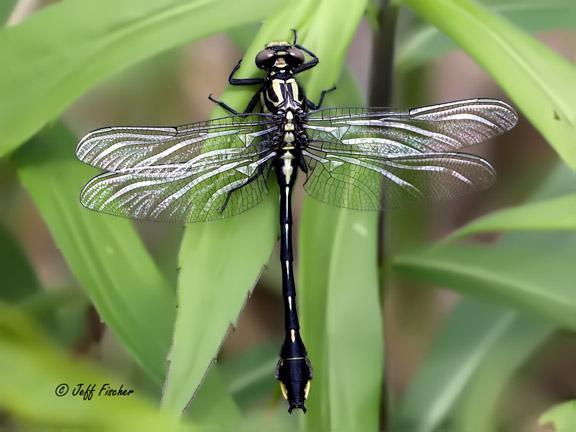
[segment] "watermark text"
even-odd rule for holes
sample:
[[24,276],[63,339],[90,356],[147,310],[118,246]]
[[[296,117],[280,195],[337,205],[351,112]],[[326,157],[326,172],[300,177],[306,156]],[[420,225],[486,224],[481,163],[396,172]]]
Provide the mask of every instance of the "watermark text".
[[126,387],[122,384],[115,386],[109,383],[98,384],[92,383],[88,384],[84,383],[78,383],[71,386],[66,383],[62,383],[57,385],[54,391],[55,395],[59,397],[63,397],[68,395],[74,397],[81,398],[84,400],[90,400],[96,397],[125,397],[134,394],[134,390]]

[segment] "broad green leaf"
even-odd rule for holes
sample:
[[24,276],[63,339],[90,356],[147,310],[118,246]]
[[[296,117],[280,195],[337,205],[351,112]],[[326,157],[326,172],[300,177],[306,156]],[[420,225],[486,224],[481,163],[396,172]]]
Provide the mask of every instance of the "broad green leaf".
[[18,302],[39,292],[40,287],[34,271],[23,251],[11,234],[0,224],[0,273],[1,277],[0,294],[0,300],[8,302]]
[[3,66],[0,70],[0,132],[0,156],[12,151],[49,121],[55,118],[71,103],[93,85],[129,66],[163,51],[230,28],[261,20],[275,10],[281,2],[277,0],[238,0],[231,2],[224,0],[104,0],[97,1],[79,0],[75,1],[63,1],[37,13],[18,26],[0,29],[0,49]]
[[[525,31],[534,32],[563,29],[576,29],[576,2],[569,0],[484,0],[480,3],[485,4],[492,11],[501,15]],[[426,22],[411,31],[400,44],[396,60],[396,66],[401,70],[407,70],[419,66],[440,56],[445,53],[458,47],[452,40],[438,31],[439,30]]]
[[[186,428],[176,419],[161,411],[124,380],[109,375],[84,361],[66,356],[59,352],[44,339],[34,324],[21,312],[16,309],[3,306],[0,311],[0,404],[2,411],[13,415],[26,426],[34,430],[78,430],[123,431],[129,430],[146,431],[181,431],[198,429]],[[112,397],[100,395],[100,389],[106,384],[113,388],[123,387],[134,390],[132,395]],[[73,396],[72,391],[79,383],[95,385],[95,392],[91,400],[84,400],[82,396]],[[63,383],[69,387],[67,393],[62,396],[56,396],[56,388]]]
[[123,342],[126,348],[153,378],[160,382],[165,372],[165,357],[168,350],[174,314],[174,294],[150,257],[138,235],[128,220],[92,212],[82,207],[79,202],[79,193],[84,183],[97,172],[73,158],[75,139],[61,127],[54,127],[46,130],[18,152],[13,159],[23,184],[35,203],[72,272],[87,291],[101,317]]
[[186,414],[186,419],[188,419],[194,424],[208,431],[214,430],[219,431],[237,430],[242,431],[243,420],[242,415],[237,405],[227,391],[226,385],[219,372],[219,367],[213,367],[207,372],[202,386],[199,390],[194,402]]
[[257,207],[233,218],[211,223],[188,226],[181,245],[177,316],[172,345],[169,357],[169,370],[164,389],[163,404],[170,409],[181,411],[187,406],[208,368],[215,358],[226,334],[235,323],[241,310],[257,280],[263,264],[267,261],[275,240],[276,227],[268,221],[275,221],[277,212],[274,200],[269,199]]
[[424,19],[436,26],[470,54],[481,66],[487,70],[509,95],[512,100],[555,149],[569,166],[576,169],[576,146],[574,142],[576,131],[576,67],[551,49],[547,47],[503,18],[493,13],[478,3],[470,0],[439,0],[432,2],[425,0],[402,0],[402,3],[410,7]]
[[[181,245],[180,258],[181,270],[178,286],[178,309],[172,346],[169,357],[170,363],[167,379],[164,387],[163,404],[169,409],[181,411],[187,406],[201,382],[206,371],[216,356],[229,328],[235,323],[240,312],[256,282],[263,266],[267,262],[277,238],[277,190],[270,181],[270,193],[265,202],[237,217],[212,223],[188,225]],[[307,5],[303,2],[297,6],[289,5],[264,23],[245,54],[245,59],[238,73],[239,77],[257,76],[262,73],[256,70],[253,60],[256,54],[268,41],[291,37],[290,28],[300,28],[299,21],[307,16]],[[221,97],[224,101],[241,111],[255,91],[251,88],[232,88]],[[215,109],[216,115],[228,115],[219,108]],[[270,370],[272,380],[274,371]]]
[[499,231],[533,231],[576,230],[576,193],[555,198],[534,202],[493,212],[470,223],[453,233],[444,240],[447,241],[479,233]]
[[557,405],[546,412],[539,418],[539,423],[544,426],[551,424],[554,426],[554,432],[571,432],[576,430],[576,400]]
[[422,251],[396,257],[394,261],[394,268],[400,273],[409,277],[472,294],[490,297],[538,314],[564,327],[576,329],[576,300],[574,284],[576,273],[574,262],[576,255],[576,247],[569,250],[559,250],[553,245],[525,242],[521,246],[509,245],[475,246],[469,245],[444,245]]
[[[411,382],[392,418],[392,431],[432,432],[441,429],[465,393],[474,387],[471,383],[487,362],[493,363],[496,358],[509,366],[495,368],[506,372],[499,375],[502,385],[506,385],[511,375],[510,360],[512,356],[525,361],[536,347],[540,345],[546,336],[550,334],[551,326],[533,322],[514,311],[495,304],[486,303],[467,297],[462,300],[451,314],[426,357],[421,368]],[[510,353],[506,347],[514,347],[514,352]],[[522,338],[516,338],[520,330]],[[495,386],[489,388],[494,390]],[[530,338],[525,337],[530,334]]]

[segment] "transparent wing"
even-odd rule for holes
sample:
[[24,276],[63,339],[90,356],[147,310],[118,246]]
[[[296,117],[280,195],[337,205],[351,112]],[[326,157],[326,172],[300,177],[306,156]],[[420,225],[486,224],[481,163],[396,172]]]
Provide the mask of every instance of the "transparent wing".
[[505,132],[512,128],[517,122],[517,115],[511,107],[501,101],[488,99],[475,99],[411,109],[407,111],[389,111],[371,108],[334,108],[316,111],[308,114],[306,127],[310,140],[320,143],[325,152],[337,154],[345,153],[379,157],[439,152],[453,152],[478,143]]
[[411,203],[452,198],[480,189],[488,188],[495,180],[495,171],[488,162],[477,156],[458,153],[428,153],[381,158],[331,154],[324,156],[312,148],[304,152],[309,168],[309,175],[304,187],[308,194],[323,202],[340,207],[363,210],[375,210],[397,208]]
[[99,129],[86,135],[79,143],[76,150],[77,157],[82,161],[93,166],[112,172],[124,172],[131,169],[155,165],[185,163],[199,154],[223,149],[245,147],[266,141],[269,135],[275,128],[269,116],[256,114],[247,116],[234,116],[176,127],[115,127]]
[[81,201],[83,205],[96,211],[138,219],[168,221],[185,223],[211,221],[235,215],[250,209],[262,201],[268,192],[266,181],[269,165],[276,152],[251,146],[247,148],[233,149],[228,148],[198,155],[185,163],[156,165],[127,169],[123,172],[115,172],[105,173],[94,178],[86,185],[81,194]]

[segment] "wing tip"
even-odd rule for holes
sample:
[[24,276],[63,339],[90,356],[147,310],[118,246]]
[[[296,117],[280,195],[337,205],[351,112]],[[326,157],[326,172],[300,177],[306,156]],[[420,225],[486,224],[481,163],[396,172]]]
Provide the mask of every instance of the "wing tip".
[[480,99],[475,99],[475,101],[492,105],[498,106],[501,110],[500,117],[506,123],[501,125],[504,129],[503,132],[508,131],[515,127],[519,119],[519,117],[516,111],[513,106],[506,102],[499,99],[489,98],[478,98]]

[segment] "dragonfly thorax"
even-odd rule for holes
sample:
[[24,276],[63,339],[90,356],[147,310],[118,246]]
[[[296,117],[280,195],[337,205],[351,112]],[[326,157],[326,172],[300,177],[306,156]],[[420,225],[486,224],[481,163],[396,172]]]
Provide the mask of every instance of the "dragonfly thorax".
[[305,109],[303,92],[295,78],[289,73],[278,76],[272,77],[266,81],[261,93],[261,103],[265,112],[274,113],[274,114],[291,109],[294,111],[302,111]]

